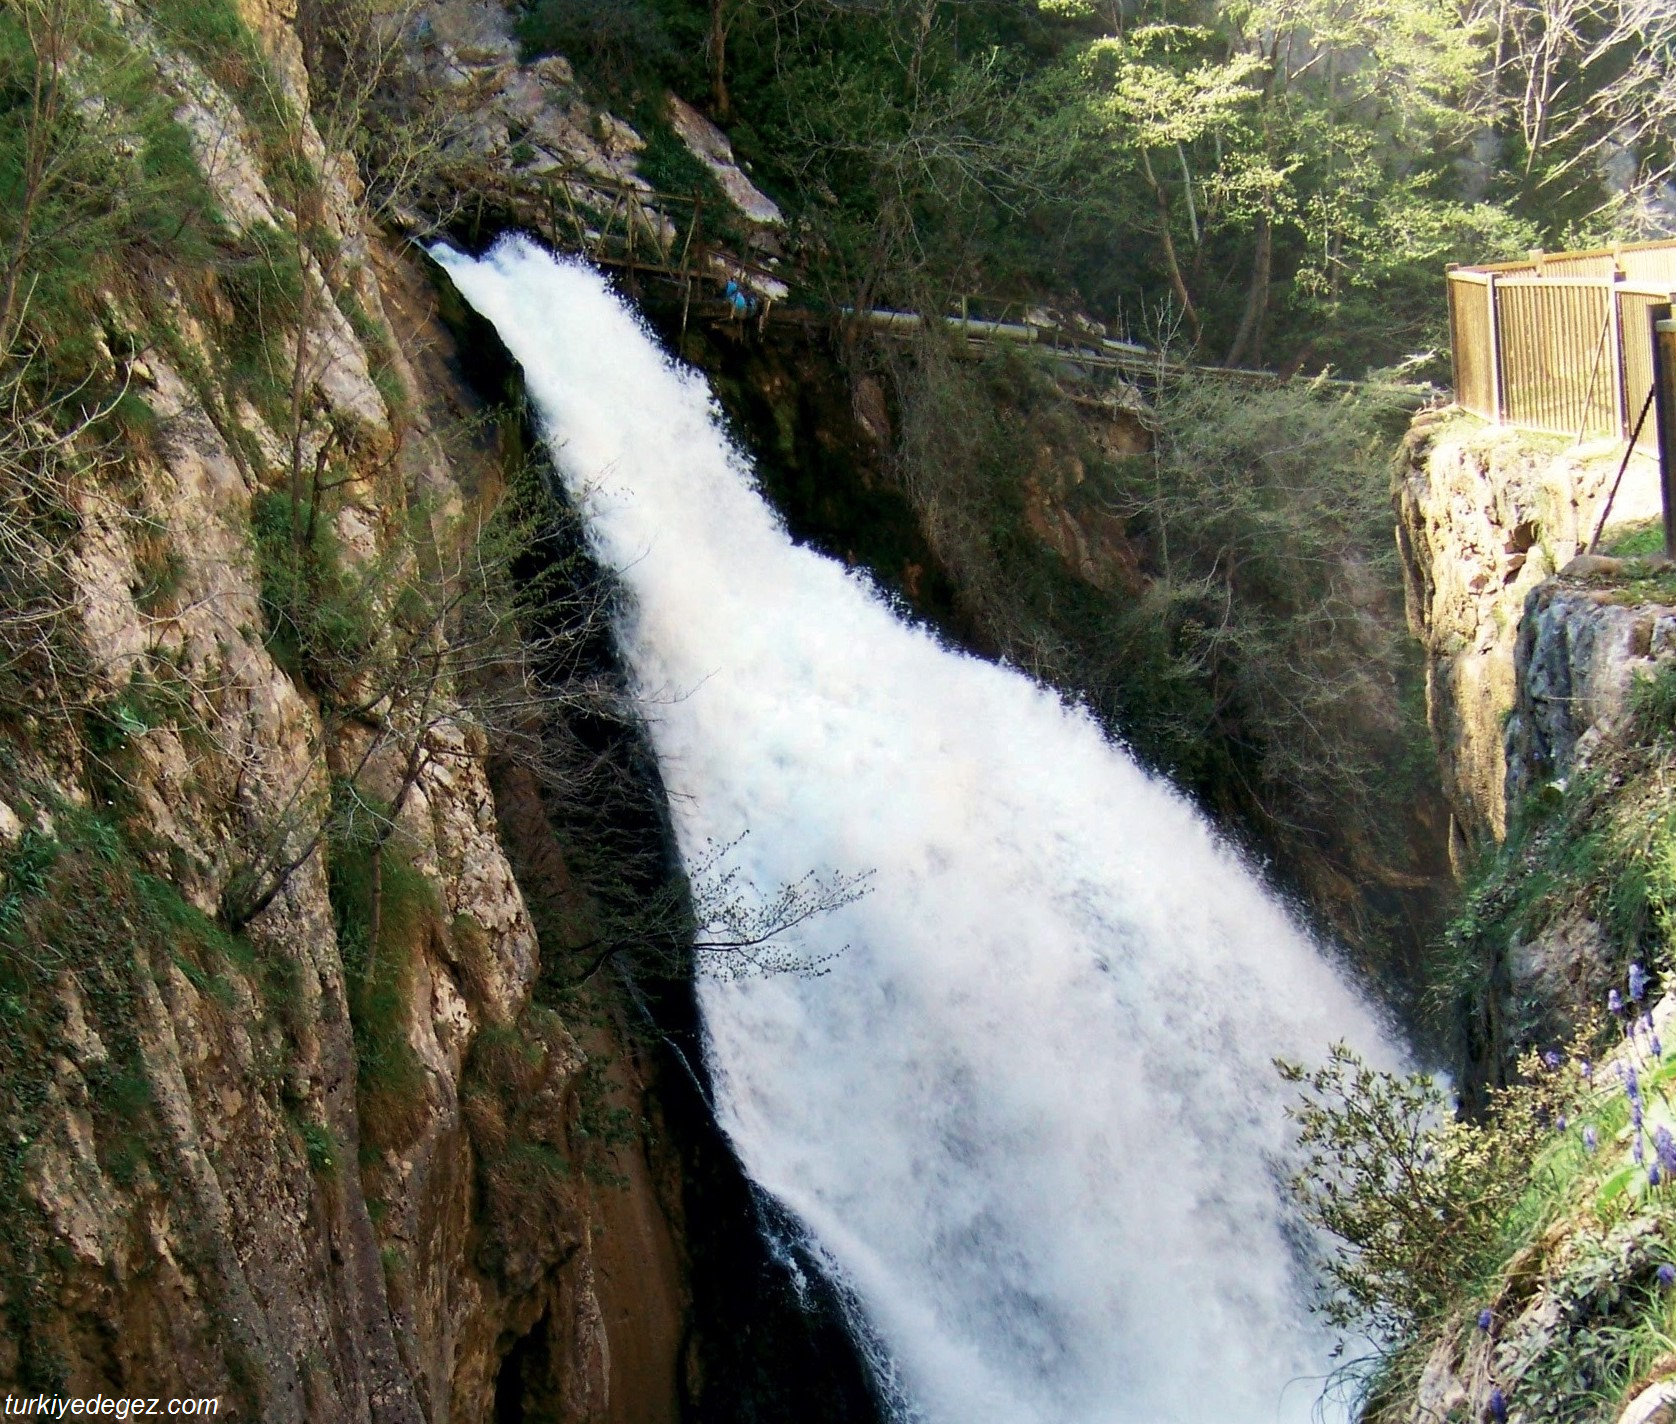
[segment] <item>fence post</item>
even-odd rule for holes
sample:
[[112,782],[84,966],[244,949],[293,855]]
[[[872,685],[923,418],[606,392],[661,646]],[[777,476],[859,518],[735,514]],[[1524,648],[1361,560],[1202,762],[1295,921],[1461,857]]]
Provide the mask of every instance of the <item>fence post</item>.
[[1486,296],[1488,316],[1488,336],[1492,414],[1492,423],[1499,425],[1503,423],[1502,370],[1496,288],[1497,273],[1491,272],[1486,274]]
[[1652,306],[1650,312],[1657,432],[1666,558],[1676,559],[1676,321],[1671,320],[1672,304],[1665,303]]
[[1610,309],[1610,333],[1612,369],[1614,416],[1619,439],[1626,439],[1631,417],[1627,409],[1627,396],[1624,363],[1621,296],[1624,277],[1622,271],[1615,271],[1607,292]]

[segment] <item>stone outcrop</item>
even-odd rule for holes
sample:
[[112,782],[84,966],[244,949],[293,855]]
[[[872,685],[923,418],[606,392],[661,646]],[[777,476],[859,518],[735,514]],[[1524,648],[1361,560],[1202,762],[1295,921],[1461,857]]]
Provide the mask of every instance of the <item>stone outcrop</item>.
[[1507,766],[1503,725],[1516,700],[1515,650],[1525,601],[1534,589],[1586,547],[1617,464],[1610,453],[1584,452],[1510,431],[1487,428],[1470,416],[1422,415],[1411,430],[1393,488],[1409,625],[1427,651],[1427,713],[1453,818],[1451,854],[1459,866],[1470,848],[1505,837],[1508,819]]
[[1578,763],[1587,761],[1591,748],[1623,727],[1637,679],[1653,675],[1660,664],[1676,656],[1676,607],[1628,600],[1621,586],[1592,586],[1585,564],[1581,578],[1568,567],[1563,577],[1543,583],[1528,596],[1518,628],[1515,656],[1515,698],[1505,729],[1506,799],[1515,808],[1549,781],[1563,780]]
[[[546,235],[560,245],[596,245],[608,237],[634,241],[642,259],[679,264],[696,215],[682,192],[670,203],[639,170],[648,140],[630,124],[587,100],[569,61],[555,54],[522,64],[507,7],[493,0],[429,0],[408,19],[401,41],[416,85],[437,96],[454,116],[443,147],[460,175],[440,204],[445,210],[465,187],[479,200],[492,195],[517,224]],[[744,173],[724,132],[673,93],[665,98],[668,129],[709,174],[740,225],[742,250],[749,260],[710,250],[696,270],[720,287],[732,280],[775,302],[788,296],[788,287],[768,269],[780,261],[786,221],[779,209]],[[414,213],[407,219],[421,230],[429,225]]]

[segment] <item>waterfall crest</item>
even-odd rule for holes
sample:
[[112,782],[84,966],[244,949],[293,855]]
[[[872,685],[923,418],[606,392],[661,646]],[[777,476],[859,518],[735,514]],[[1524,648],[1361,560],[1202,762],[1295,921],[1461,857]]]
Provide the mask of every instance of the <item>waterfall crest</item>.
[[900,1415],[934,1424],[1251,1424],[1310,1419],[1331,1344],[1311,1321],[1297,1222],[1283,1186],[1288,1090],[1270,1066],[1276,1054],[1315,1063],[1342,1036],[1383,1064],[1399,1059],[1373,1014],[1186,800],[1112,744],[1089,718],[1017,672],[951,650],[900,617],[866,579],[791,541],[724,432],[703,379],[670,361],[598,274],[514,238],[478,261],[439,248],[438,260],[519,361],[563,478],[585,512],[596,554],[620,572],[629,596],[617,630],[650,723],[684,854],[749,833],[736,852],[742,871],[765,888],[818,872],[876,871],[871,895],[808,926],[808,949],[839,952],[825,977],[703,981],[700,994],[719,1116],[751,1177],[807,1226],[814,1248],[860,1305],[900,1395]]

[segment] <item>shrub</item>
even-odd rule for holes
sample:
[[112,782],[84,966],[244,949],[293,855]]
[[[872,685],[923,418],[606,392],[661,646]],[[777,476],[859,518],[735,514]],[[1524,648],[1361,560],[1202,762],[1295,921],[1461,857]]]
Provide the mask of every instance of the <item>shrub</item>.
[[252,519],[268,647],[283,668],[325,693],[339,692],[364,665],[379,637],[376,578],[357,574],[346,567],[331,521],[308,504],[295,509],[286,494],[268,491],[253,502]]
[[440,909],[431,881],[417,868],[398,837],[389,838],[378,850],[365,822],[341,821],[328,858],[329,889],[344,966],[358,1070],[357,1091],[364,1153],[405,1146],[422,1127],[428,1078],[408,1036],[417,961],[429,936],[441,932]]
[[1576,1078],[1556,1062],[1551,1067],[1533,1056],[1524,1065],[1530,1074],[1520,1086],[1499,1092],[1484,1122],[1453,1119],[1437,1080],[1422,1074],[1402,1076],[1376,1071],[1342,1043],[1333,1047],[1327,1064],[1312,1071],[1284,1062],[1276,1064],[1285,1079],[1302,1087],[1301,1103],[1292,1111],[1305,1161],[1293,1181],[1307,1218],[1333,1238],[1338,1250],[1324,1263],[1327,1285],[1320,1309],[1335,1327],[1368,1331],[1389,1346],[1399,1344],[1449,1310],[1503,1257],[1506,1238],[1522,1224],[1516,1209],[1531,1189],[1531,1167],[1572,1096],[1566,1085]]

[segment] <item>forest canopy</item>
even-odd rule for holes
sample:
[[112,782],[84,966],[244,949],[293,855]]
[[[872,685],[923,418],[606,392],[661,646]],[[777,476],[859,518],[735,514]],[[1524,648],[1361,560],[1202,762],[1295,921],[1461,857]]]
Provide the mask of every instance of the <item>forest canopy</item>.
[[944,304],[1050,300],[1138,336],[1174,335],[1217,363],[1360,372],[1441,348],[1443,265],[1668,234],[1676,217],[1676,8],[1656,0],[842,0],[533,0],[522,19],[528,46],[569,52],[643,119],[655,113],[665,85],[704,95],[760,181],[799,218],[833,300]]

